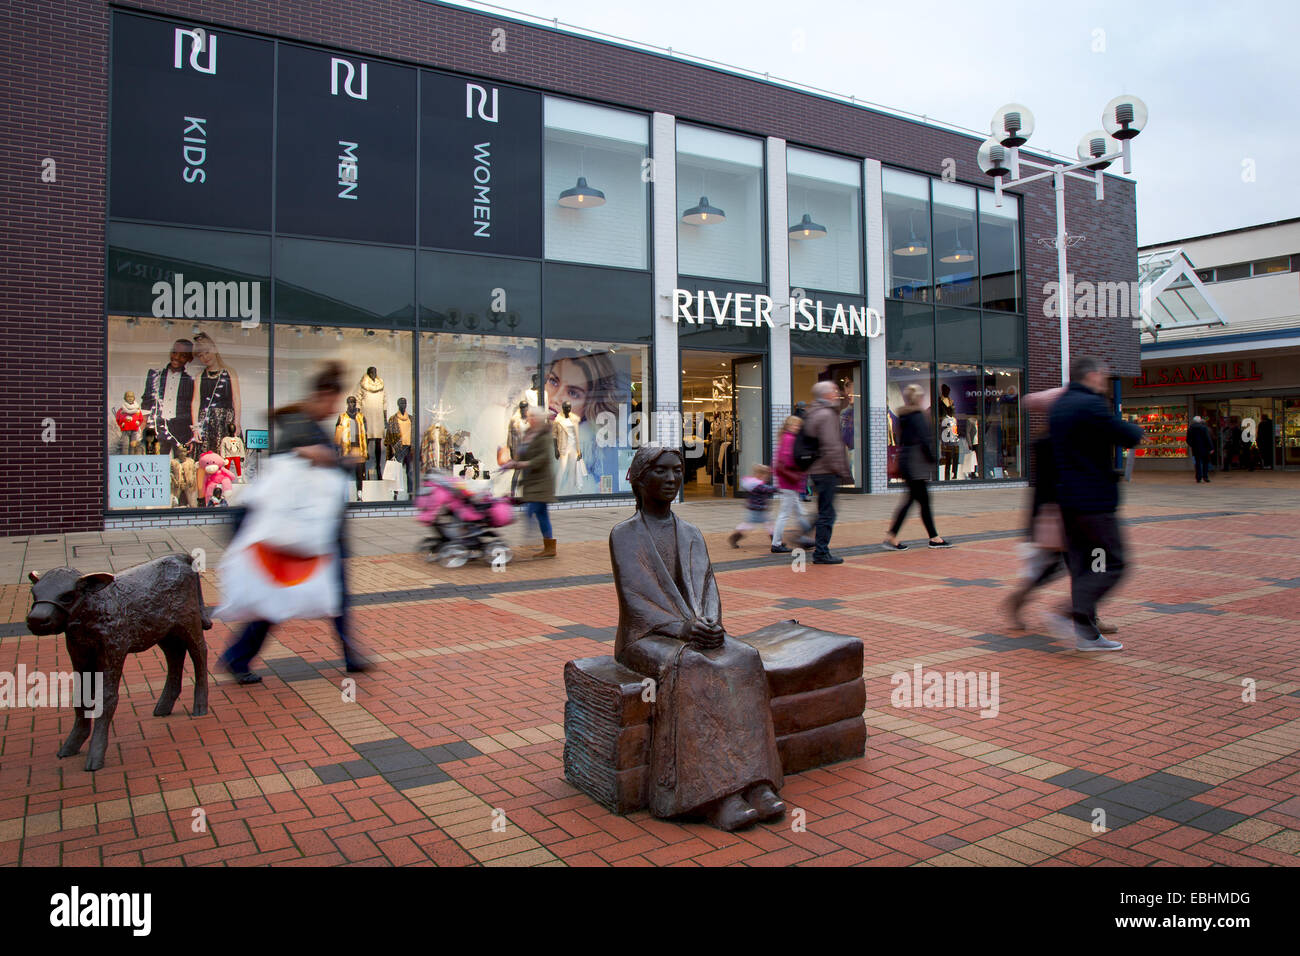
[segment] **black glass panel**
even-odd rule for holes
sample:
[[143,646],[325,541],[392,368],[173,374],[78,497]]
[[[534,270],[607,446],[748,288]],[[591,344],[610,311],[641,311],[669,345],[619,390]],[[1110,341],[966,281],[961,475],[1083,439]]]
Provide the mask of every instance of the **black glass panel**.
[[545,266],[544,303],[547,337],[651,342],[653,337],[653,279],[649,273],[565,265],[549,264]]
[[237,319],[251,324],[270,319],[269,237],[114,222],[108,229],[107,301],[110,314],[152,315],[159,318]]
[[424,72],[421,78],[421,246],[474,252],[540,258],[542,248],[542,96],[509,87],[475,83],[453,76]]
[[891,359],[908,359],[920,362],[933,360],[934,354],[934,308],[926,304],[888,300],[886,304],[885,328],[887,357]]
[[[790,333],[791,352],[795,354],[838,356],[861,358],[868,354],[868,338],[861,332],[870,331],[871,323],[865,319],[865,299],[858,297],[848,297],[806,289],[804,297],[812,302],[801,311],[797,304]],[[784,322],[789,302],[776,302],[776,309]],[[816,324],[819,317],[818,304],[820,302],[820,323],[823,330],[829,328],[833,331],[819,331]],[[855,310],[860,326],[853,321],[854,314],[850,309]],[[846,326],[852,334],[843,333]],[[810,314],[812,327],[808,328]]]
[[281,44],[278,65],[277,231],[414,245],[416,161],[416,86],[418,70]]
[[965,362],[978,363],[980,359],[980,312],[972,310],[938,308],[936,312],[936,351],[938,360],[946,362]]
[[[721,280],[686,276],[679,276],[678,288],[691,293],[692,300],[687,309],[696,320],[693,325],[679,318],[676,328],[680,343],[687,347],[735,351],[766,352],[769,346],[769,330],[765,325],[739,326],[734,321],[737,311],[734,296],[739,295],[747,296],[744,321],[758,321],[754,318],[755,296],[768,294],[765,286],[725,282]],[[778,303],[774,303],[772,310],[773,324],[783,314],[778,311]],[[726,318],[722,323],[717,320],[714,309],[714,302]],[[728,294],[733,296],[732,302],[727,302]]]
[[989,312],[982,316],[984,362],[988,364],[1022,364],[1024,360],[1024,316]]
[[287,324],[369,326],[387,328],[412,328],[414,312],[414,251],[334,242],[292,239],[278,239],[276,245],[276,323]]
[[421,252],[419,266],[420,327],[425,330],[515,336],[538,336],[541,328],[541,263],[511,259],[430,252]]
[[274,44],[214,29],[198,35],[183,25],[119,14],[113,20],[110,188],[112,216],[269,231],[271,208],[272,111]]

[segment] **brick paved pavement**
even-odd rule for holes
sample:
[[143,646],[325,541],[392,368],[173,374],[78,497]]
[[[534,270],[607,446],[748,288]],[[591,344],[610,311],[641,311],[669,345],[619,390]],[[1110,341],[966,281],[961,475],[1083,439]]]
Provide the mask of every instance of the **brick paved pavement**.
[[[353,522],[363,556],[352,561],[358,632],[380,666],[356,679],[356,702],[344,701],[338,648],[320,621],[286,624],[267,647],[264,684],[243,688],[218,675],[208,717],[190,718],[188,690],[169,719],[150,716],[165,670],[158,651],[131,658],[105,769],[86,775],[80,758],[53,758],[71,718],[55,710],[0,710],[0,865],[420,864],[549,865],[871,864],[876,865],[1295,865],[1300,852],[1300,485],[1287,475],[1204,487],[1164,478],[1136,482],[1125,510],[1135,570],[1107,609],[1127,647],[1118,654],[1080,655],[1049,640],[1032,614],[1030,631],[1009,630],[997,607],[1015,570],[1022,490],[936,494],[941,530],[960,545],[948,552],[882,553],[875,548],[891,500],[846,498],[835,542],[848,562],[795,573],[755,539],[737,552],[724,543],[741,503],[700,502],[683,508],[707,532],[729,629],[740,634],[785,618],[863,637],[866,652],[867,756],[788,778],[782,794],[807,829],[785,822],[728,836],[699,825],[611,815],[563,781],[562,666],[567,659],[610,652],[616,613],[604,536],[625,508],[562,514],[559,560],[447,572],[394,550],[412,542],[410,527]],[[20,622],[28,607],[22,567],[77,548],[81,570],[139,560],[210,532],[190,529],[0,542],[0,621]],[[891,674],[923,670],[998,672],[998,716],[981,719],[976,708],[891,707]],[[0,671],[68,668],[62,638],[35,638],[14,622],[0,630]],[[220,622],[209,633],[213,657],[230,635]],[[211,572],[204,583],[209,602],[219,597]],[[1092,829],[1097,810],[1105,811],[1106,833]]]

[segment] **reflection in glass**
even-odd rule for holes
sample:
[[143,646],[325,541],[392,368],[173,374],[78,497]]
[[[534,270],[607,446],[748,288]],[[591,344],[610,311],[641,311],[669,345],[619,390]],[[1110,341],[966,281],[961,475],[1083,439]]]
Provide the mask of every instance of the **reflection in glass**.
[[[343,364],[345,391],[334,414],[321,424],[339,447],[365,454],[366,462],[355,469],[350,484],[350,500],[380,502],[405,501],[418,478],[415,461],[412,333],[405,332],[276,323],[275,332],[275,400],[278,408],[306,397],[312,375],[327,360]],[[356,399],[357,418],[345,421],[349,396]],[[404,399],[407,407],[403,420],[398,401]],[[406,441],[410,441],[411,453],[402,452]]]
[[982,278],[982,299],[984,308],[1010,312],[1021,312],[1020,291],[1020,274],[1019,199],[1013,195],[1004,194],[1001,208],[996,206],[992,192],[979,190],[979,261]]
[[638,269],[647,269],[648,184],[643,165],[648,153],[649,124],[646,116],[554,98],[545,99],[545,158],[544,181],[545,209],[545,255],[546,259]]
[[886,251],[887,297],[927,302],[931,301],[931,257],[929,235],[930,222],[929,207],[929,182],[926,177],[886,168],[882,172],[884,235]]
[[472,488],[491,489],[496,496],[517,493],[519,471],[497,472],[497,450],[504,449],[509,455],[517,451],[527,423],[520,406],[541,405],[538,371],[538,342],[533,339],[459,333],[425,334],[420,349],[419,465],[421,474],[436,469],[465,479]]
[[386,247],[318,240],[278,239],[276,243],[276,323],[294,322],[309,325],[351,324],[382,329],[411,328],[414,316],[414,251]]
[[985,448],[983,458],[983,473],[985,478],[1020,478],[1026,475],[1023,458],[1021,405],[1022,383],[1022,370],[1007,368],[985,368],[982,395]]
[[196,460],[205,452],[212,452],[231,475],[231,488],[220,496],[227,503],[234,502],[250,477],[256,473],[260,452],[247,450],[259,443],[248,434],[267,429],[268,343],[267,326],[244,328],[232,321],[181,320],[112,315],[108,317],[108,389],[106,410],[109,462],[108,509],[122,509],[217,506],[205,495]]
[[935,300],[946,305],[978,306],[980,301],[978,262],[974,249],[976,242],[976,193],[975,188],[954,183],[936,181],[932,183],[933,193]]
[[980,379],[977,365],[941,364],[937,366],[938,399],[935,407],[939,459],[938,476],[941,481],[978,478],[980,474],[979,457],[982,445],[980,415]]
[[544,373],[544,405],[552,420],[558,455],[556,495],[561,496],[607,494],[630,492],[623,479],[637,447],[648,439],[648,424],[642,417],[649,406],[645,374],[648,367],[648,349],[643,346],[560,340],[547,340]]
[[861,165],[853,161],[791,147],[787,149],[787,191],[789,227],[789,265],[791,286],[811,290],[824,290],[856,295],[862,291],[861,239],[859,221],[861,202]]
[[[933,412],[931,405],[931,365],[927,362],[918,362],[891,360],[887,362],[886,396],[888,457],[891,465],[901,456],[901,433],[898,411],[904,404],[902,392],[907,385],[914,384],[920,386],[923,392],[921,403],[923,407],[931,408],[931,426],[933,430]],[[901,478],[891,477],[891,482],[903,483]]]
[[760,140],[684,125],[677,126],[678,270],[680,274],[753,282],[763,281],[764,218],[762,206],[763,144]]

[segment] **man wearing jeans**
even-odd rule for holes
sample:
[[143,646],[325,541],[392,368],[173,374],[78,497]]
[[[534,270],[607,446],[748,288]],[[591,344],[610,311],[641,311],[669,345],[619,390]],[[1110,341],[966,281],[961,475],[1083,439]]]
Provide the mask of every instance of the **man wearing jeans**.
[[1067,560],[1071,577],[1072,631],[1077,651],[1118,651],[1124,645],[1101,636],[1097,623],[1097,603],[1118,583],[1125,569],[1125,547],[1116,516],[1119,498],[1118,477],[1113,466],[1115,445],[1133,449],[1144,437],[1141,427],[1121,420],[1102,397],[1110,391],[1109,371],[1103,363],[1089,356],[1077,356],[1071,363],[1071,382],[1065,394],[1055,402],[1050,413],[1050,434],[1057,471],[1058,497],[1067,539]]
[[814,564],[841,564],[844,560],[830,553],[829,544],[835,519],[834,498],[840,483],[852,483],[852,475],[840,427],[841,392],[835,383],[828,381],[818,381],[811,390],[815,401],[805,418],[803,430],[818,441],[818,456],[808,471],[817,498],[818,512],[815,530]]

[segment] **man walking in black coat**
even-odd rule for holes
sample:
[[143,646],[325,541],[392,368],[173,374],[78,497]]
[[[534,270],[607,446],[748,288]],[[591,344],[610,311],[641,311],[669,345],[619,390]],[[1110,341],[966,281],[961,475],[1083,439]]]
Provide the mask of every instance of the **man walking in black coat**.
[[1121,650],[1123,644],[1104,638],[1096,626],[1097,604],[1119,581],[1125,569],[1124,546],[1116,515],[1119,497],[1117,476],[1113,464],[1115,445],[1131,449],[1142,441],[1142,428],[1115,415],[1103,396],[1109,392],[1109,369],[1091,356],[1077,356],[1071,363],[1071,382],[1065,394],[1053,405],[1050,417],[1050,434],[1057,467],[1058,497],[1066,532],[1068,565],[1071,573],[1072,619],[1076,650],[1086,651]]
[[1196,483],[1209,482],[1209,459],[1213,446],[1212,440],[1209,429],[1201,416],[1195,416],[1188,430],[1185,440],[1194,459],[1195,467]]

